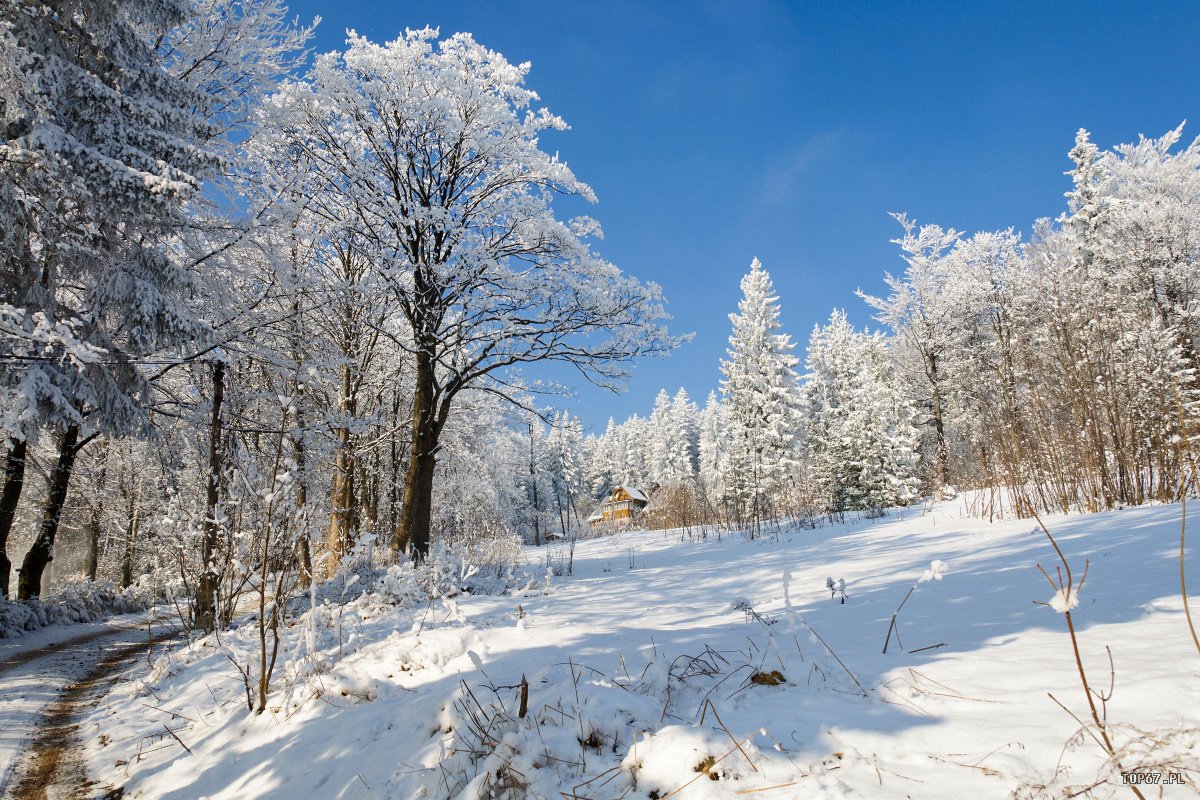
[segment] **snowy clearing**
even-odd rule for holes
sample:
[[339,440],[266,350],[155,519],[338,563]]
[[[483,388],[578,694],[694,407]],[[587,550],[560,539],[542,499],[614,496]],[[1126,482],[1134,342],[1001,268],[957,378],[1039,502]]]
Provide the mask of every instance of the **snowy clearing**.
[[[407,608],[384,605],[381,594],[366,593],[341,611],[340,657],[335,605],[324,606],[319,658],[305,656],[302,629],[292,637],[287,686],[275,692],[269,714],[248,714],[242,680],[223,652],[249,659],[252,626],[179,651],[114,692],[81,726],[93,776],[138,798],[365,797],[780,798],[1034,796],[1063,769],[1048,795],[1103,779],[1104,756],[1047,691],[1083,720],[1087,712],[1062,615],[1042,605],[1049,588],[1034,564],[1053,565],[1051,547],[1030,521],[985,522],[963,517],[959,504],[951,502],[874,521],[862,520],[749,541],[739,535],[695,541],[677,532],[637,532],[578,544],[573,575],[555,578],[549,592],[457,597]],[[1072,562],[1091,565],[1074,614],[1091,681],[1108,691],[1107,645],[1116,668],[1108,718],[1127,753],[1123,767],[1167,762],[1188,785],[1150,787],[1151,796],[1192,797],[1200,777],[1200,663],[1188,640],[1177,583],[1178,505],[1047,520]],[[893,613],[915,583],[887,649],[881,653]],[[521,675],[529,680],[527,714],[519,716]],[[1109,782],[1092,789],[1097,797],[1126,790]],[[845,580],[845,602],[825,584]],[[529,548],[525,557],[541,564],[546,551]]]

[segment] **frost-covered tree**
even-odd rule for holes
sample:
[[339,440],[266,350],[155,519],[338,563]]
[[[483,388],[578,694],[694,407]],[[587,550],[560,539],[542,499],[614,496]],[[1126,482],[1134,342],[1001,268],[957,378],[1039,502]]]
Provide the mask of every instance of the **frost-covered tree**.
[[742,298],[738,313],[729,315],[733,328],[727,360],[722,361],[722,391],[729,416],[729,451],[725,478],[726,494],[739,516],[753,515],[757,519],[764,511],[769,497],[792,479],[799,464],[797,457],[798,388],[795,367],[799,362],[791,353],[795,346],[787,334],[780,333],[779,304],[769,275],[755,258],[750,271],[741,281]]
[[945,360],[958,335],[957,318],[961,310],[953,303],[952,281],[954,277],[952,263],[948,256],[961,233],[952,229],[945,230],[935,225],[918,226],[903,214],[894,214],[904,229],[904,236],[892,241],[901,247],[907,268],[902,276],[885,275],[885,282],[891,294],[885,298],[872,296],[859,291],[858,295],[877,311],[876,319],[890,328],[893,333],[914,356],[916,369],[905,370],[913,387],[920,387],[921,404],[928,408],[933,441],[934,481],[938,487],[951,483],[946,424],[947,383]]
[[607,496],[616,484],[615,475],[619,475],[623,468],[623,459],[620,453],[619,435],[615,419],[610,416],[604,433],[594,439],[589,449],[588,488],[593,499],[601,499]]
[[914,423],[913,409],[896,382],[882,336],[855,332],[843,311],[835,311],[826,327],[817,326],[810,337],[806,363],[808,371],[804,386],[805,427],[813,482],[830,510],[865,509],[876,512],[888,506],[908,503],[916,497],[919,435]]
[[682,386],[672,399],[671,414],[676,435],[671,462],[671,472],[681,482],[692,482],[696,476],[698,471],[699,429],[699,409]]
[[724,502],[724,479],[729,447],[729,426],[727,408],[718,398],[715,392],[710,392],[704,408],[700,413],[698,430],[698,474],[701,486],[710,504],[716,506]]
[[586,495],[585,474],[585,460],[581,422],[564,411],[555,415],[546,440],[547,465],[550,476],[552,495],[551,503],[559,519],[560,530],[565,537],[567,531],[580,523],[583,516],[579,513],[579,503]]
[[636,356],[668,350],[674,343],[656,322],[663,314],[658,288],[635,281],[592,253],[585,240],[599,230],[592,220],[559,221],[549,205],[554,193],[593,199],[592,191],[559,160],[538,148],[540,132],[565,128],[562,119],[531,107],[538,97],[523,85],[528,66],[514,66],[464,33],[436,42],[436,32],[425,28],[380,46],[352,34],[344,52],[321,55],[304,80],[287,86],[274,101],[281,111],[280,146],[306,151],[322,180],[345,198],[340,208],[396,299],[410,331],[415,382],[411,432],[412,443],[401,518],[392,539],[393,548],[422,555],[429,550],[431,505],[440,436],[457,398],[463,391],[478,390],[507,394],[506,370],[522,364],[547,360],[571,364],[587,379],[611,386],[623,378],[623,364]]
[[695,445],[695,408],[682,387],[672,400],[664,388],[658,393],[649,422],[649,439],[647,443],[649,455],[649,478],[662,485],[688,483],[695,477],[695,469],[693,452]]
[[44,425],[58,436],[58,450],[38,536],[22,567],[20,593],[24,597],[39,594],[42,573],[49,560],[71,471],[78,451],[96,433],[128,434],[146,431],[146,399],[151,390],[137,360],[192,337],[198,327],[186,300],[193,280],[168,239],[185,224],[185,203],[219,164],[204,142],[211,138],[208,97],[185,80],[164,70],[153,39],[184,23],[190,11],[188,2],[159,2],[67,2],[53,7],[7,2],[0,11],[5,69],[18,79],[0,84],[0,216],[7,220],[0,238],[0,344],[4,357],[0,364],[0,426],[9,442],[9,462],[22,462],[26,444]]

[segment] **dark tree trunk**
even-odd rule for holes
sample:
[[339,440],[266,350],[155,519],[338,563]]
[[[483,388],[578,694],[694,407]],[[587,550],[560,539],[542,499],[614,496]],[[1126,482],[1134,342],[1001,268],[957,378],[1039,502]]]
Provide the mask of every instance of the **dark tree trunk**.
[[407,551],[418,561],[428,555],[431,537],[432,495],[438,445],[442,421],[438,412],[433,359],[424,348],[416,357],[415,388],[413,403],[411,456],[406,474],[400,519],[392,540],[392,551],[397,554]]
[[[399,520],[400,499],[399,470],[401,461],[397,439],[396,435],[391,435],[389,445],[390,452],[389,467],[388,498],[388,521],[389,529],[395,530]],[[400,413],[400,393],[397,388],[393,393],[390,422],[393,430],[398,429]]]
[[38,534],[32,546],[25,556],[19,575],[18,598],[24,600],[41,595],[42,578],[45,568],[53,558],[52,552],[62,510],[66,499],[74,463],[79,449],[79,428],[73,425],[67,428],[60,439],[58,460],[51,474]]
[[206,493],[206,510],[202,534],[202,574],[197,584],[194,614],[194,625],[205,630],[212,630],[215,625],[216,597],[218,578],[212,561],[218,541],[219,527],[216,516],[220,495],[222,465],[221,444],[223,430],[221,412],[224,396],[225,363],[218,361],[214,364],[208,475]]
[[949,472],[949,457],[948,448],[945,436],[943,408],[940,381],[938,358],[936,354],[930,354],[929,359],[929,376],[932,387],[932,403],[933,419],[936,437],[935,448],[935,456],[939,482],[938,489],[950,483]]
[[538,494],[538,478],[535,466],[534,435],[533,426],[531,422],[528,427],[530,444],[529,457],[529,470],[532,492],[533,513],[534,541],[535,547],[543,544],[540,526],[540,506]]
[[107,476],[108,446],[105,442],[104,449],[99,458],[101,465],[100,473],[97,479],[88,527],[87,552],[85,562],[85,571],[88,579],[95,582],[98,570],[98,555],[100,534],[102,523],[104,488]]
[[6,458],[3,491],[0,495],[0,596],[7,597],[9,593],[11,568],[11,563],[6,550],[8,537],[13,523],[23,486],[26,461],[27,441],[20,440],[12,443]]
[[295,505],[301,532],[296,544],[300,586],[307,588],[312,582],[312,568],[307,515],[307,479],[305,449],[303,440],[304,418],[298,411],[297,416],[297,432],[293,439],[293,451],[298,475]]
[[127,502],[127,515],[124,540],[120,565],[120,584],[123,589],[129,587],[133,581],[135,545],[139,527],[140,503],[140,482],[132,476]]

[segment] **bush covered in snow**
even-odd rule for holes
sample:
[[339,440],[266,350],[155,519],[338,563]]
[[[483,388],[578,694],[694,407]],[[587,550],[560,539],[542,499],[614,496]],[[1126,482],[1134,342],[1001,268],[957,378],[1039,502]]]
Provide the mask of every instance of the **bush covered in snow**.
[[161,585],[146,576],[123,590],[106,581],[95,582],[79,577],[69,579],[63,587],[47,597],[18,602],[0,598],[0,638],[16,637],[28,632],[51,625],[93,622],[114,615],[142,611],[155,603],[166,599]]

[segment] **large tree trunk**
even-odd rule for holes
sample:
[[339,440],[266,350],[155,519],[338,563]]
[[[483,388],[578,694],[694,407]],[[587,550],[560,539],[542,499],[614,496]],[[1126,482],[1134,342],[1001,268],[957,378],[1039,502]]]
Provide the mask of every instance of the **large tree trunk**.
[[206,490],[206,510],[202,533],[202,573],[197,585],[194,607],[194,625],[205,630],[212,630],[215,626],[218,577],[212,562],[219,536],[219,525],[216,517],[220,494],[222,463],[221,439],[223,430],[221,412],[224,396],[225,363],[218,361],[214,364],[213,379],[213,392],[210,425],[210,440],[208,474]]
[[339,413],[341,417],[341,426],[335,431],[334,464],[330,493],[330,517],[326,540],[326,573],[330,578],[337,573],[342,557],[352,548],[357,512],[354,485],[355,459],[349,422],[356,412],[353,378],[349,364],[343,364],[341,371],[341,386],[339,390]]
[[11,568],[11,563],[6,550],[8,537],[13,523],[23,486],[26,461],[27,441],[19,440],[12,443],[6,457],[3,492],[0,496],[0,596],[7,597],[9,593]]
[[24,600],[40,595],[43,572],[53,557],[52,552],[61,514],[67,495],[71,475],[79,447],[79,427],[71,424],[60,438],[58,460],[51,474],[38,535],[23,561],[19,575],[18,598]]
[[429,554],[431,534],[433,484],[441,422],[437,407],[433,359],[424,348],[416,356],[415,387],[413,402],[411,456],[406,475],[400,519],[392,540],[392,551],[398,554],[407,551],[418,561]]
[[343,427],[337,430],[330,496],[330,517],[326,540],[326,573],[329,578],[337,573],[341,560],[353,545],[352,536],[354,509],[354,463],[349,428]]

